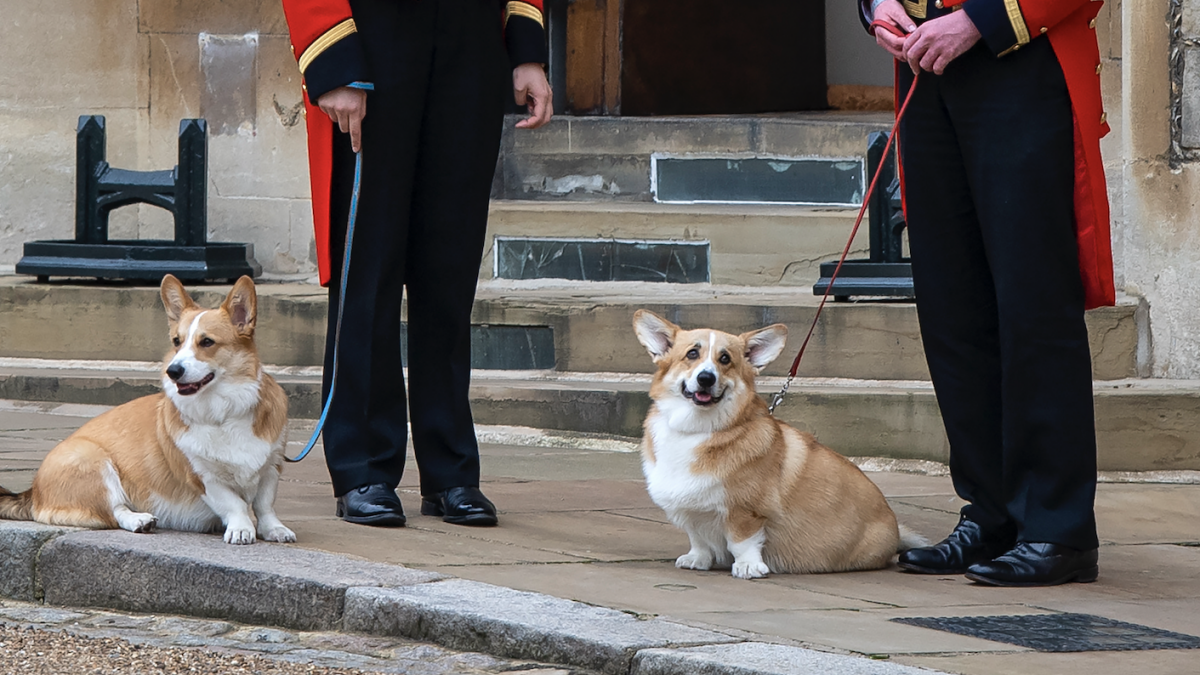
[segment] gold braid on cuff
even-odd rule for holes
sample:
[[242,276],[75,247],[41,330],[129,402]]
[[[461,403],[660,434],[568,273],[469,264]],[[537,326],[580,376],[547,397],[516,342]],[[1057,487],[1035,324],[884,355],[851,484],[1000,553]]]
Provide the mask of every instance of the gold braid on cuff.
[[541,11],[525,2],[511,1],[506,4],[505,19],[505,24],[512,16],[519,16],[531,19],[535,21],[544,28],[544,19]]
[[299,68],[302,75],[310,64],[325,51],[341,40],[357,31],[354,20],[350,18],[337,24],[324,33],[310,44],[299,57]]

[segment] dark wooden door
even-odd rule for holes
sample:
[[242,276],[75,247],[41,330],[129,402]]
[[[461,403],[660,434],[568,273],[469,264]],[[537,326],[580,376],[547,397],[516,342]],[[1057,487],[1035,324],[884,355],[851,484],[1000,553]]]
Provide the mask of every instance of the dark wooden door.
[[824,0],[623,0],[621,22],[621,69],[620,114],[628,115],[738,114],[826,109],[826,83]]

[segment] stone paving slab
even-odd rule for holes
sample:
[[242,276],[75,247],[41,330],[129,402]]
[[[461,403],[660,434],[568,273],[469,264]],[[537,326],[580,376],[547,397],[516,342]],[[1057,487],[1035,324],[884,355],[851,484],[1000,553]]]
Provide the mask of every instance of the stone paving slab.
[[353,588],[347,593],[345,629],[367,631],[416,639],[430,639],[454,648],[581,666],[614,675],[628,672],[634,653],[643,648],[734,642],[736,638],[659,619],[642,619],[631,614],[562,599],[466,580],[453,580],[405,588]]
[[994,675],[1029,675],[1034,673],[1052,675],[1195,675],[1199,671],[1197,650],[1150,650],[1128,652],[1043,653],[1039,652],[956,654],[896,657],[895,662],[954,673],[988,673]]
[[119,530],[65,534],[48,544],[39,556],[38,571],[46,601],[51,604],[106,607],[131,611],[179,613],[309,629],[334,629],[340,626],[344,595],[351,586],[396,586],[418,584],[443,578],[442,574],[376,563],[290,546],[261,543],[237,547],[224,544],[219,536],[164,532],[144,536]]
[[[700,571],[676,569],[673,565],[656,561],[626,562],[617,563],[595,562],[584,565],[541,565],[536,567],[508,565],[479,565],[454,569],[456,575],[516,589],[535,591],[596,605],[618,606],[625,610],[644,614],[706,616],[736,612],[769,613],[797,609],[828,610],[832,609],[863,610],[878,607],[875,602],[852,598],[820,589],[814,590],[786,585],[791,576],[779,575],[754,581],[750,590],[746,581],[732,576],[729,570]],[[858,575],[859,583],[868,585],[873,580]],[[678,552],[687,552],[687,542],[684,538]],[[768,585],[772,587],[770,592],[756,592]]]
[[639,652],[634,660],[631,675],[810,675],[822,673],[837,673],[841,675],[931,675],[929,670],[886,662],[767,643],[748,642],[739,644],[664,650],[650,649]]

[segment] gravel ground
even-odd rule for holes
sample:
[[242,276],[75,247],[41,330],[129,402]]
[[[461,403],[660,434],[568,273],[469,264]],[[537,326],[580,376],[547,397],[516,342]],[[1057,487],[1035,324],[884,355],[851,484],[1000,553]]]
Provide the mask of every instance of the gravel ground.
[[252,655],[220,653],[201,649],[155,647],[131,643],[118,638],[92,638],[32,627],[2,626],[0,630],[0,660],[6,672],[28,675],[58,675],[72,673],[91,675],[159,675],[189,673],[219,673],[224,675],[348,675],[363,673],[356,669],[332,669],[315,665],[275,661]]
[[62,608],[7,600],[0,602],[0,675],[178,675],[195,673],[209,675],[488,675],[595,675],[583,671],[451,650],[427,643],[336,632],[305,632],[186,617],[116,613],[98,610]]

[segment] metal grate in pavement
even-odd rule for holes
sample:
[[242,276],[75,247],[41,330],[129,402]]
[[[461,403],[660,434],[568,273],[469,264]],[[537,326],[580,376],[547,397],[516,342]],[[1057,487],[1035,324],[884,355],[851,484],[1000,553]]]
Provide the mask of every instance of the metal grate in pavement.
[[893,622],[945,631],[957,634],[1016,645],[1046,652],[1116,651],[1163,649],[1200,649],[1200,637],[1192,636],[1086,614],[1062,613],[1006,616],[925,617],[893,618]]

